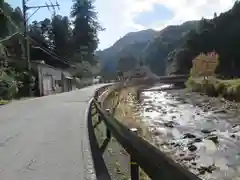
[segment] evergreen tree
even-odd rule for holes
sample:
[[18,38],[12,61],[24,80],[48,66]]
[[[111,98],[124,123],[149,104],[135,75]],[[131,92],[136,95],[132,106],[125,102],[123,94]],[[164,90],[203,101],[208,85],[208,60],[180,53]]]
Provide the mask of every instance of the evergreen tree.
[[[93,57],[99,41],[97,35],[98,31],[104,30],[103,29],[100,25],[97,18],[97,14],[92,0],[73,0],[74,4],[73,4],[71,13],[71,17],[74,18],[73,25],[74,25],[73,32],[73,49],[77,52],[75,53],[80,53],[80,55],[83,59],[93,63],[94,58]],[[77,61],[81,61],[79,58]]]

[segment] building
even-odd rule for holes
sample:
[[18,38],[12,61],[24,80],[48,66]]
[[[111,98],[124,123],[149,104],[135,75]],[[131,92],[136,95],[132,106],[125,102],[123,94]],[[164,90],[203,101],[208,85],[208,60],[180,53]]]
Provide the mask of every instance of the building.
[[47,64],[43,61],[36,61],[32,62],[32,67],[36,70],[37,74],[37,81],[36,81],[38,88],[39,96],[46,96],[46,95],[58,93],[70,91],[73,89],[73,78],[70,73],[63,69],[51,66]]
[[[33,70],[35,70],[36,74],[37,78],[36,76],[37,81],[36,82],[38,86],[38,95],[41,96],[58,93],[70,91],[73,89],[73,77],[68,70],[69,69],[73,67],[65,61],[59,59],[55,56],[47,52],[43,49],[37,47],[32,49],[31,53],[31,57],[32,61],[31,62]],[[42,59],[38,59],[38,57],[44,58]]]
[[[59,58],[56,54],[52,53],[46,46],[45,48],[43,43],[40,48],[39,45],[34,39],[30,43],[30,57],[31,61],[32,73],[36,79],[35,84],[34,90],[36,96],[43,96],[56,93],[71,91],[73,88],[73,79],[72,75],[68,71],[68,69],[73,68],[71,65],[64,60]],[[7,60],[7,65],[23,70],[27,68],[27,64],[23,54],[23,45],[24,39],[22,35],[16,32],[15,34],[5,39],[0,42],[0,62],[5,66]]]
[[219,63],[219,56],[214,52],[206,54],[202,53],[196,57],[193,61],[193,66],[191,72],[192,70],[192,76],[213,76],[215,73],[215,71]]

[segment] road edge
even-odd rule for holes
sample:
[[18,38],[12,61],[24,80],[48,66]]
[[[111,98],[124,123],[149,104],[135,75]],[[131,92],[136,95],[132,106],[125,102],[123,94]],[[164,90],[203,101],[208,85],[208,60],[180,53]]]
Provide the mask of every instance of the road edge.
[[83,163],[84,165],[84,178],[87,180],[96,180],[96,174],[94,166],[93,161],[90,144],[89,134],[88,129],[89,129],[88,124],[88,116],[90,108],[91,102],[92,102],[92,98],[88,101],[84,116],[84,126],[85,126],[83,135],[84,134],[86,138],[83,138],[82,147],[82,157],[84,161]]

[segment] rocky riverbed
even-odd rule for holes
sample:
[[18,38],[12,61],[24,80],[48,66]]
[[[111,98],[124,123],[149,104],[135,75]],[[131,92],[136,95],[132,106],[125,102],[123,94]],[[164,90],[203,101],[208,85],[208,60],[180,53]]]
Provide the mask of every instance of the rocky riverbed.
[[[140,95],[140,109],[142,120],[147,127],[148,127],[153,139],[153,143],[161,150],[166,153],[177,162],[185,166],[192,172],[196,174],[202,179],[211,180],[219,179],[224,180],[240,180],[240,104],[238,103],[227,101],[221,98],[212,98],[201,94],[188,91],[184,89],[180,90],[169,90],[164,86],[160,86],[142,91]],[[158,90],[162,88],[165,90]]]

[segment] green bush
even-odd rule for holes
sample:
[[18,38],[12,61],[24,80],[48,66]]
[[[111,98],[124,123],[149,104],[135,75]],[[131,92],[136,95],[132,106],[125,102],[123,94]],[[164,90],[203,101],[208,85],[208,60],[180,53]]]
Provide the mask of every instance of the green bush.
[[191,89],[193,91],[200,91],[201,89],[201,84],[196,81],[191,77],[190,77],[185,84],[187,88]]
[[0,99],[4,99],[7,100],[11,99],[16,95],[18,91],[17,84],[14,78],[10,76],[6,73],[5,72],[1,72],[0,79]]
[[203,88],[201,88],[203,92],[211,96],[217,96],[218,94],[215,88],[214,83],[213,81],[209,80],[203,80],[201,84],[201,87]]
[[227,87],[223,82],[219,81],[215,84],[215,88],[219,95],[222,95],[225,90]]
[[0,106],[3,105],[8,104],[10,102],[6,100],[0,100]]
[[191,77],[190,77],[186,83],[186,87],[192,90],[193,91],[203,92],[210,96],[222,96],[227,99],[231,100],[240,101],[240,81],[239,79],[229,80],[221,80],[213,78],[203,79],[195,79]]

